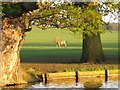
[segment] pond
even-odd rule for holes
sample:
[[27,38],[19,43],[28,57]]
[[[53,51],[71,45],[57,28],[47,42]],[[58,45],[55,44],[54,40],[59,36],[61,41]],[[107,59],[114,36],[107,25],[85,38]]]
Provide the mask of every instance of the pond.
[[63,88],[68,89],[66,88],[76,89],[80,88],[84,89],[88,89],[89,90],[89,88],[97,88],[97,90],[102,90],[108,88],[116,88],[118,90],[118,87],[120,87],[120,81],[118,77],[119,76],[115,77],[117,76],[113,77],[109,78],[110,79],[106,82],[105,82],[103,77],[88,77],[80,78],[77,84],[75,81],[75,79],[67,79],[53,80],[46,83],[42,82],[33,83],[25,84],[24,84],[13,86],[6,87],[2,88],[1,86],[0,90],[6,90],[8,88],[9,90],[13,90],[15,87],[15,90],[20,90],[18,89],[23,88],[23,90],[34,90],[36,88],[40,90],[42,88],[46,89],[50,88],[48,89],[57,88]]
[[[51,83],[47,84],[41,83],[37,83],[39,84],[32,85],[33,90],[35,88],[86,88],[83,83],[79,83],[69,84],[62,83],[61,85],[57,84],[53,84]],[[104,83],[106,82],[102,82],[102,84],[99,84],[99,86],[95,88],[118,88],[118,81],[107,81],[109,82]],[[29,88],[27,89],[29,90]],[[89,86],[89,88],[90,88],[90,87]]]

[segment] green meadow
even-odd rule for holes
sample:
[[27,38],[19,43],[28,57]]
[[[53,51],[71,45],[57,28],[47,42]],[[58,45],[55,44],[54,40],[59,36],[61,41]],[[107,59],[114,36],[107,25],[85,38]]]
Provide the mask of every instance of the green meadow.
[[[82,38],[77,38],[79,37],[75,36],[66,29],[61,29],[49,28],[45,30],[41,30],[41,28],[35,27],[32,28],[34,29],[30,32],[27,32],[26,35],[25,43],[23,45],[21,51],[21,62],[25,62],[40,63],[74,63],[79,62],[82,50]],[[116,62],[117,58],[116,58],[118,55],[118,31],[112,31],[112,33],[108,31],[105,32],[107,33],[101,34],[101,39],[103,47],[103,50],[106,57],[112,57]],[[68,46],[67,48],[61,47],[60,48],[56,47],[56,44],[52,41],[56,38],[60,39],[65,40],[68,42]]]

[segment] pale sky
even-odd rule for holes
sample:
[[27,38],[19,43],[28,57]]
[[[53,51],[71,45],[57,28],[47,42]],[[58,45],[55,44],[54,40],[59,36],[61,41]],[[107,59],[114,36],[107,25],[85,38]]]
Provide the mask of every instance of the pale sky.
[[[119,14],[116,12],[114,13],[114,15],[110,13],[107,16],[103,16],[103,19],[105,22],[114,22],[114,23],[120,23],[120,19],[119,18],[120,17],[120,13]],[[116,15],[114,16],[114,15]]]

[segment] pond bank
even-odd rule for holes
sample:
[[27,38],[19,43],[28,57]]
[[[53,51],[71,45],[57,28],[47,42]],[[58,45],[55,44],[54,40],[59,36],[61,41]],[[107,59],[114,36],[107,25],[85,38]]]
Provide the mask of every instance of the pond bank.
[[81,77],[78,82],[77,84],[75,81],[75,79],[65,79],[53,80],[46,83],[42,82],[38,82],[23,84],[14,86],[4,87],[2,87],[6,89],[0,89],[3,90],[7,90],[7,88],[13,90],[13,89],[17,90],[18,87],[18,90],[21,88],[24,88],[26,90],[34,90],[36,87],[41,89],[45,88],[49,89],[47,88],[52,88],[50,89],[55,88],[53,89],[58,88],[69,88],[74,89],[79,88],[83,89],[81,88],[88,88],[88,89],[91,88],[90,90],[93,88],[93,89],[96,88],[102,87],[103,88],[116,88],[117,90],[118,86],[118,82],[120,82],[120,81],[119,81],[117,76],[112,76],[108,78],[110,79],[109,80],[108,82],[104,82],[104,78],[102,77]]
[[73,79],[77,80],[83,77],[96,77],[101,78],[101,77],[105,79],[107,81],[109,77],[118,76],[118,70],[104,70],[100,71],[83,71],[69,72],[64,72],[50,73],[46,73],[42,74],[43,81],[45,82],[53,80],[68,79]]
[[107,69],[112,70],[118,69],[120,66],[120,65],[116,64],[81,64],[75,63],[69,64],[65,64],[57,63],[59,64],[55,63],[21,63],[21,67],[26,70],[30,69],[30,68],[34,69],[34,70],[39,72],[40,73],[46,73],[61,72],[66,72],[77,71],[75,70],[80,71],[98,71]]
[[[109,77],[115,75],[113,76],[118,76],[118,67],[120,67],[116,64],[91,64],[93,65],[87,64],[58,64],[42,63],[23,63],[21,64],[22,68],[23,68],[27,71],[35,75],[37,74],[39,77],[43,79],[44,82],[45,80],[45,76],[47,79],[47,81],[58,79],[68,78],[69,79],[73,78],[73,79],[77,78],[74,76],[76,76],[76,72],[74,71],[78,71],[78,79],[82,77],[103,77],[105,80],[105,70],[108,70],[108,75]],[[46,73],[46,77],[45,75]]]

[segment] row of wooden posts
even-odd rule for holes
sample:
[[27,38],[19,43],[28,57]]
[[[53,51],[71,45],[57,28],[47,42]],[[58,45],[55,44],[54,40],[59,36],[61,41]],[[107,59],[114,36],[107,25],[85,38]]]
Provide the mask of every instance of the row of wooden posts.
[[[49,73],[45,73],[43,74],[42,75],[42,80],[45,84],[46,83],[49,81],[49,78],[47,74]],[[75,82],[78,83],[79,82],[79,78],[78,71],[75,71]],[[108,80],[108,70],[105,70],[104,72],[105,82],[109,81]],[[92,72],[92,71],[91,70],[91,72]],[[61,78],[62,80],[62,77]]]

